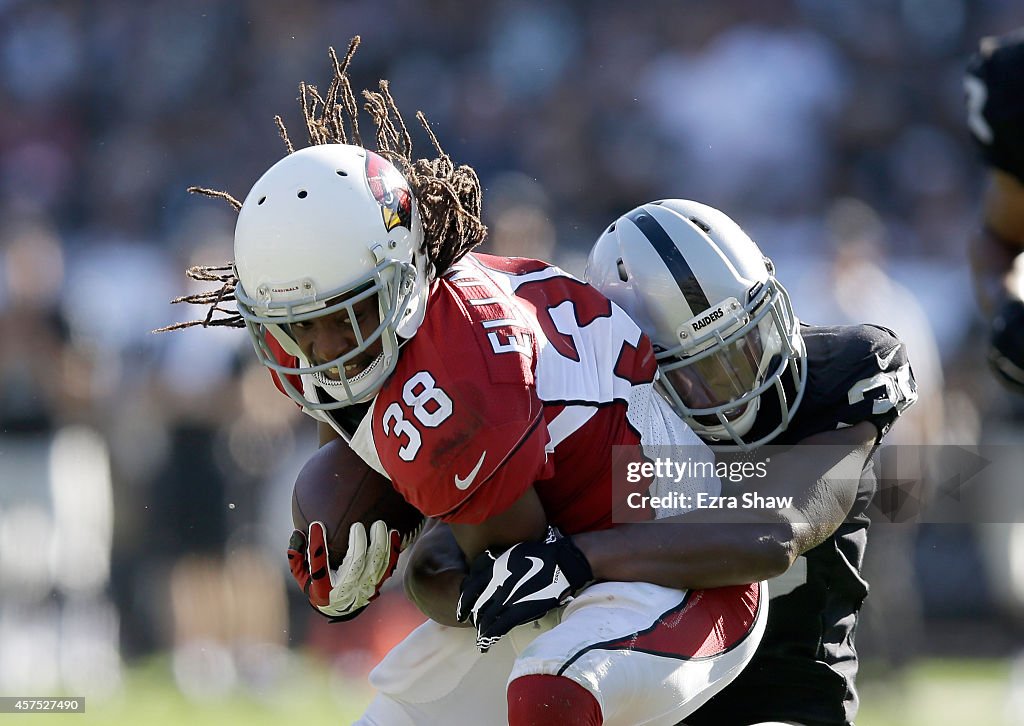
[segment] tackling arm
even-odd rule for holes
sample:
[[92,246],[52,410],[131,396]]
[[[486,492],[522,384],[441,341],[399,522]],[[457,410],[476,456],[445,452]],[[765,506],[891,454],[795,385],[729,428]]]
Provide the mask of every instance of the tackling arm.
[[[700,510],[665,519],[656,524],[630,524],[603,531],[577,534],[572,538],[590,563],[596,580],[641,581],[677,588],[709,588],[741,584],[770,578],[786,571],[799,555],[821,543],[841,525],[855,499],[863,467],[876,443],[878,432],[873,423],[863,422],[853,427],[810,436],[799,445],[829,445],[830,460],[820,465],[820,473],[805,483],[788,478],[787,471],[806,478],[808,465],[799,448],[772,458],[772,474],[783,490],[774,493],[794,497],[792,508],[781,510]],[[759,484],[758,493],[770,496],[773,492]]]
[[404,583],[406,594],[423,614],[440,624],[452,627],[468,627],[471,623],[460,623],[456,617],[456,606],[460,592],[460,586],[468,570],[468,564],[448,525],[436,520],[430,520],[423,533],[415,543],[405,570]]
[[[786,571],[799,555],[826,540],[844,520],[856,496],[862,469],[874,446],[879,431],[870,423],[864,422],[850,428],[808,437],[803,443],[833,446],[835,452],[849,451],[844,457],[837,452],[818,477],[802,486],[787,485],[783,494],[795,496],[792,510],[703,510],[673,517],[657,524],[620,525],[612,529],[574,535],[572,539],[590,562],[595,579],[610,581],[644,581],[675,588],[701,588],[732,585],[767,579]],[[459,584],[467,571],[467,562],[447,525],[439,524],[419,540],[411,555],[405,578],[406,591],[424,614],[445,625],[455,625],[454,604],[458,600]],[[807,463],[779,456],[773,459],[773,471],[784,474],[787,467],[807,475]],[[767,496],[773,492],[759,488]]]
[[468,570],[468,561],[486,549],[499,552],[518,542],[542,539],[546,531],[546,518],[536,493],[532,487],[507,510],[477,525],[433,523],[418,540],[410,555],[404,582],[407,595],[423,613],[440,624],[461,628],[470,624],[457,622],[456,607],[460,593],[460,586]]

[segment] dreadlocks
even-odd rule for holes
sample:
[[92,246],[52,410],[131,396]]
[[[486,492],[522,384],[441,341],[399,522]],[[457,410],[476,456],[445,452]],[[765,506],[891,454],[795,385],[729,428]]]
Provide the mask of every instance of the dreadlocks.
[[[441,146],[423,113],[419,110],[415,116],[430,139],[435,157],[413,160],[412,139],[386,80],[380,80],[378,91],[363,90],[364,106],[375,126],[376,151],[398,167],[408,182],[418,205],[423,233],[421,250],[435,275],[443,273],[484,240],[488,230],[481,220],[482,190],[476,171],[468,165],[456,166]],[[299,98],[310,145],[337,143],[364,146],[359,129],[359,109],[348,74],[349,65],[360,43],[360,36],[351,38],[345,57],[340,62],[333,47],[328,49],[334,73],[326,94],[322,96],[315,86],[300,82]],[[198,325],[244,327],[244,321],[237,311],[221,307],[224,302],[234,301],[237,280],[232,263],[215,266],[193,266],[185,273],[192,280],[222,283],[219,289],[175,298],[172,303],[186,303],[210,306],[205,319],[171,324],[153,332],[164,332]],[[191,186],[187,191],[227,201],[237,213],[243,205],[229,193]],[[275,123],[289,155],[295,150],[282,117],[274,116]]]

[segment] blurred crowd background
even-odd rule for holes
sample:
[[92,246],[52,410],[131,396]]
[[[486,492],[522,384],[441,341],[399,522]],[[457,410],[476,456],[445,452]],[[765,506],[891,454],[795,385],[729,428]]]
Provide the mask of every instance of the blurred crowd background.
[[[170,298],[194,290],[181,273],[188,264],[228,262],[235,214],[225,203],[185,193],[194,183],[244,196],[255,179],[286,150],[271,119],[281,113],[297,147],[306,143],[296,99],[300,79],[326,87],[331,75],[326,48],[363,37],[350,74],[361,88],[387,77],[408,121],[422,108],[452,158],[475,167],[483,181],[489,252],[547,258],[580,275],[591,243],[612,219],[645,200],[690,197],[721,208],[738,221],[773,259],[800,317],[812,323],[879,322],[905,339],[921,389],[921,401],[892,437],[900,444],[1020,442],[1024,408],[990,380],[983,362],[984,327],[973,300],[964,246],[978,223],[983,170],[966,131],[961,74],[979,39],[1024,24],[1020,0],[656,0],[634,4],[605,0],[479,2],[388,0],[258,2],[254,0],[0,0],[0,693],[117,693],[126,663],[169,652],[178,688],[196,699],[241,688],[270,689],[298,648],[313,649],[354,680],[417,620],[396,591],[360,619],[360,628],[324,626],[304,603],[286,571],[290,486],[315,441],[313,427],[271,385],[240,330],[196,329],[154,336],[150,330],[201,312],[168,306]],[[1022,568],[1017,528],[963,524],[876,526],[867,571],[874,586],[860,640],[867,673],[897,673],[911,659],[930,655],[1014,656],[1022,601],[1000,573]]]

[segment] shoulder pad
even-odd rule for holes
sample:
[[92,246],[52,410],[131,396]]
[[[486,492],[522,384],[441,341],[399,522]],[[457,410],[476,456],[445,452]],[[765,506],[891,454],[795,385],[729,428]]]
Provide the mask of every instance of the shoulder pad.
[[[917,388],[905,346],[893,331],[877,325],[857,325],[863,363],[861,377],[853,381],[847,392],[847,400],[851,407],[864,408],[863,420],[871,420],[879,430],[879,439],[887,433],[898,416],[918,399]],[[864,402],[871,402],[869,412]]]
[[878,428],[880,437],[885,434],[899,415],[917,400],[917,389],[905,346],[894,332],[881,326],[864,324],[832,327],[809,326],[805,332],[809,358],[808,386],[802,406],[796,415],[801,436],[870,421]]

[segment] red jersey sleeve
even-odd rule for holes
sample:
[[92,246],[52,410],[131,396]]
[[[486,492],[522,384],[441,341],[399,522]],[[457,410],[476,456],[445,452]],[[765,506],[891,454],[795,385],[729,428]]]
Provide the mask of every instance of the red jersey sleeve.
[[[522,316],[492,284],[480,279],[478,288],[470,278],[459,288],[443,280],[432,293],[427,315],[416,336],[403,347],[396,369],[375,401],[371,429],[379,459],[399,492],[425,515],[452,522],[477,524],[509,508],[535,481],[551,477],[554,468],[546,452],[548,433],[532,376],[531,363],[536,351],[527,336],[516,338],[517,320]],[[506,345],[514,337],[521,345]],[[493,330],[505,331],[494,339]]]

